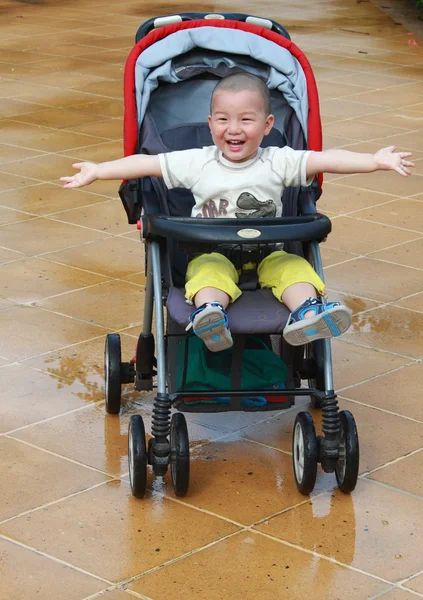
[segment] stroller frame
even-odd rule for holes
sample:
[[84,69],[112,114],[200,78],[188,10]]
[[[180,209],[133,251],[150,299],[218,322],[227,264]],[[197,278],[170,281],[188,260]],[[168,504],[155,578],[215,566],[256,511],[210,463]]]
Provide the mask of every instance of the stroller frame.
[[[146,213],[140,219],[141,238],[146,244],[146,288],[143,327],[138,341],[136,359],[128,363],[121,363],[120,338],[115,334],[107,335],[105,352],[106,410],[111,413],[119,413],[120,407],[121,383],[135,383],[135,390],[153,390],[153,375],[158,375],[152,417],[151,437],[146,448],[144,426],[140,415],[131,416],[128,436],[131,491],[136,497],[143,497],[146,489],[148,463],[158,477],[165,475],[170,464],[173,489],[178,496],[184,496],[188,490],[189,476],[189,446],[185,418],[180,412],[171,416],[171,408],[183,398],[201,395],[212,398],[224,395],[231,399],[262,394],[269,396],[281,395],[281,390],[244,390],[238,389],[211,391],[168,391],[166,349],[167,336],[165,330],[162,266],[162,243],[170,239],[179,242],[203,244],[239,243],[238,230],[252,227],[260,232],[260,244],[291,241],[306,243],[310,253],[310,262],[323,281],[323,268],[318,244],[332,230],[329,219],[315,210],[316,193],[313,188],[299,197],[299,216],[268,219],[207,219],[207,226],[202,219],[174,217]],[[303,347],[292,349],[297,358],[301,352],[298,372],[290,365],[298,383],[302,379],[309,379],[309,388],[295,386],[283,390],[283,395],[292,399],[296,396],[310,396],[313,406],[322,408],[322,436],[316,436],[310,413],[300,412],[295,420],[293,439],[293,461],[296,484],[300,492],[308,495],[314,486],[318,461],[325,472],[335,472],[339,487],[346,494],[354,489],[357,480],[359,455],[357,430],[352,415],[347,411],[339,412],[333,381],[332,360],[330,339],[306,345],[306,362]],[[151,30],[151,20],[138,30],[144,32]],[[277,24],[276,30],[279,35],[286,35],[283,27]],[[242,240],[242,245],[257,244],[257,241]],[[155,316],[155,337],[152,331],[153,311]],[[198,13],[184,13],[189,18],[198,17]],[[318,347],[320,356],[313,354],[313,347]],[[283,409],[279,404],[275,409]]]

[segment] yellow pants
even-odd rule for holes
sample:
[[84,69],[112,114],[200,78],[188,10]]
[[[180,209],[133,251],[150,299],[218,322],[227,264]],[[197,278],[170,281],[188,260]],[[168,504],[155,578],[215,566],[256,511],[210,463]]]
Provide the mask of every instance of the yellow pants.
[[[324,295],[325,287],[323,282],[308,262],[303,258],[281,250],[273,252],[261,261],[257,270],[260,288],[271,288],[274,295],[280,301],[285,290],[292,284],[304,282],[313,285],[319,295]],[[239,274],[236,268],[223,254],[214,253],[202,254],[196,257],[189,262],[186,275],[185,295],[188,300],[192,300],[198,291],[206,287],[212,287],[224,291],[230,298],[231,302],[235,301],[242,293],[237,284],[239,280]]]

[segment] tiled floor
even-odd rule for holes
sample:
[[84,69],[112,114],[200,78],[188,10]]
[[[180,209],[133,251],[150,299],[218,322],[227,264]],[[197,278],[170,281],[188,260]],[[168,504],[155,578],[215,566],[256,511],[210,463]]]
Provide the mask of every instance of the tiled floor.
[[356,492],[347,497],[334,489],[334,477],[321,473],[310,500],[296,492],[291,468],[290,441],[293,419],[304,403],[283,414],[198,415],[188,420],[193,450],[191,493],[182,500],[176,499],[169,483],[151,480],[145,501],[132,499],[128,483],[127,428],[130,415],[140,410],[150,427],[151,403],[127,388],[121,416],[105,415],[102,364],[105,333],[120,330],[125,357],[131,358],[140,328],[144,291],[143,254],[136,230],[128,225],[117,194],[117,182],[102,182],[78,191],[64,191],[58,181],[75,160],[101,160],[121,156],[123,66],[138,25],[151,16],[180,10],[180,3],[93,0],[0,1],[0,293],[0,600],[149,599],[153,600],[286,599],[410,600],[423,596],[423,373],[422,368],[423,332],[423,41],[366,0],[297,0],[287,2],[183,5],[185,10],[236,10],[269,16],[283,23],[312,62],[320,92],[325,145],[368,151],[392,144],[415,151],[416,173],[406,181],[393,173],[327,177],[319,208],[331,217],[334,229],[322,251],[331,297],[340,298],[355,311],[353,328],[333,345],[335,378],[341,406],[352,410],[359,425],[362,467]]

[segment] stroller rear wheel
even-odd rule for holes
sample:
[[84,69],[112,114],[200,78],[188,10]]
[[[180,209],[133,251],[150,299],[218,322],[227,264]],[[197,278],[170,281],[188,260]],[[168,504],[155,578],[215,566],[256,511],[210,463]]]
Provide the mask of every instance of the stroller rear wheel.
[[335,468],[335,473],[339,488],[343,493],[350,493],[355,489],[358,477],[359,465],[359,444],[356,424],[353,415],[348,411],[340,411],[339,415],[341,427],[341,434],[339,446],[339,456],[337,464]]
[[317,474],[318,454],[318,444],[312,417],[308,412],[299,412],[296,417],[294,425],[292,450],[294,473],[297,489],[303,494],[308,496],[314,488]]
[[108,334],[106,337],[104,357],[105,391],[106,411],[111,414],[118,414],[121,406],[121,381],[120,377],[121,363],[121,342],[119,334]]
[[146,492],[147,478],[147,455],[145,434],[145,430],[142,417],[139,415],[132,415],[130,420],[128,434],[128,450],[129,476],[132,494],[136,497],[143,498]]
[[170,464],[171,478],[173,489],[176,495],[181,497],[186,495],[189,485],[189,476],[190,472],[189,457],[189,443],[188,432],[185,417],[182,413],[177,413],[172,415],[170,427],[170,445],[171,449],[170,460]]

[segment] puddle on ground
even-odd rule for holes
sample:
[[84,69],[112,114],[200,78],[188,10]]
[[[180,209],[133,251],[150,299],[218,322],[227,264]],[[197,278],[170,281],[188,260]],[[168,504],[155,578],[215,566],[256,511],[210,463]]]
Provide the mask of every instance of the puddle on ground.
[[[391,322],[387,319],[374,314],[373,312],[363,314],[359,315],[354,318],[352,328],[354,332],[364,333],[373,332],[378,333],[385,332],[392,326]],[[404,322],[404,328],[407,328],[407,324]]]

